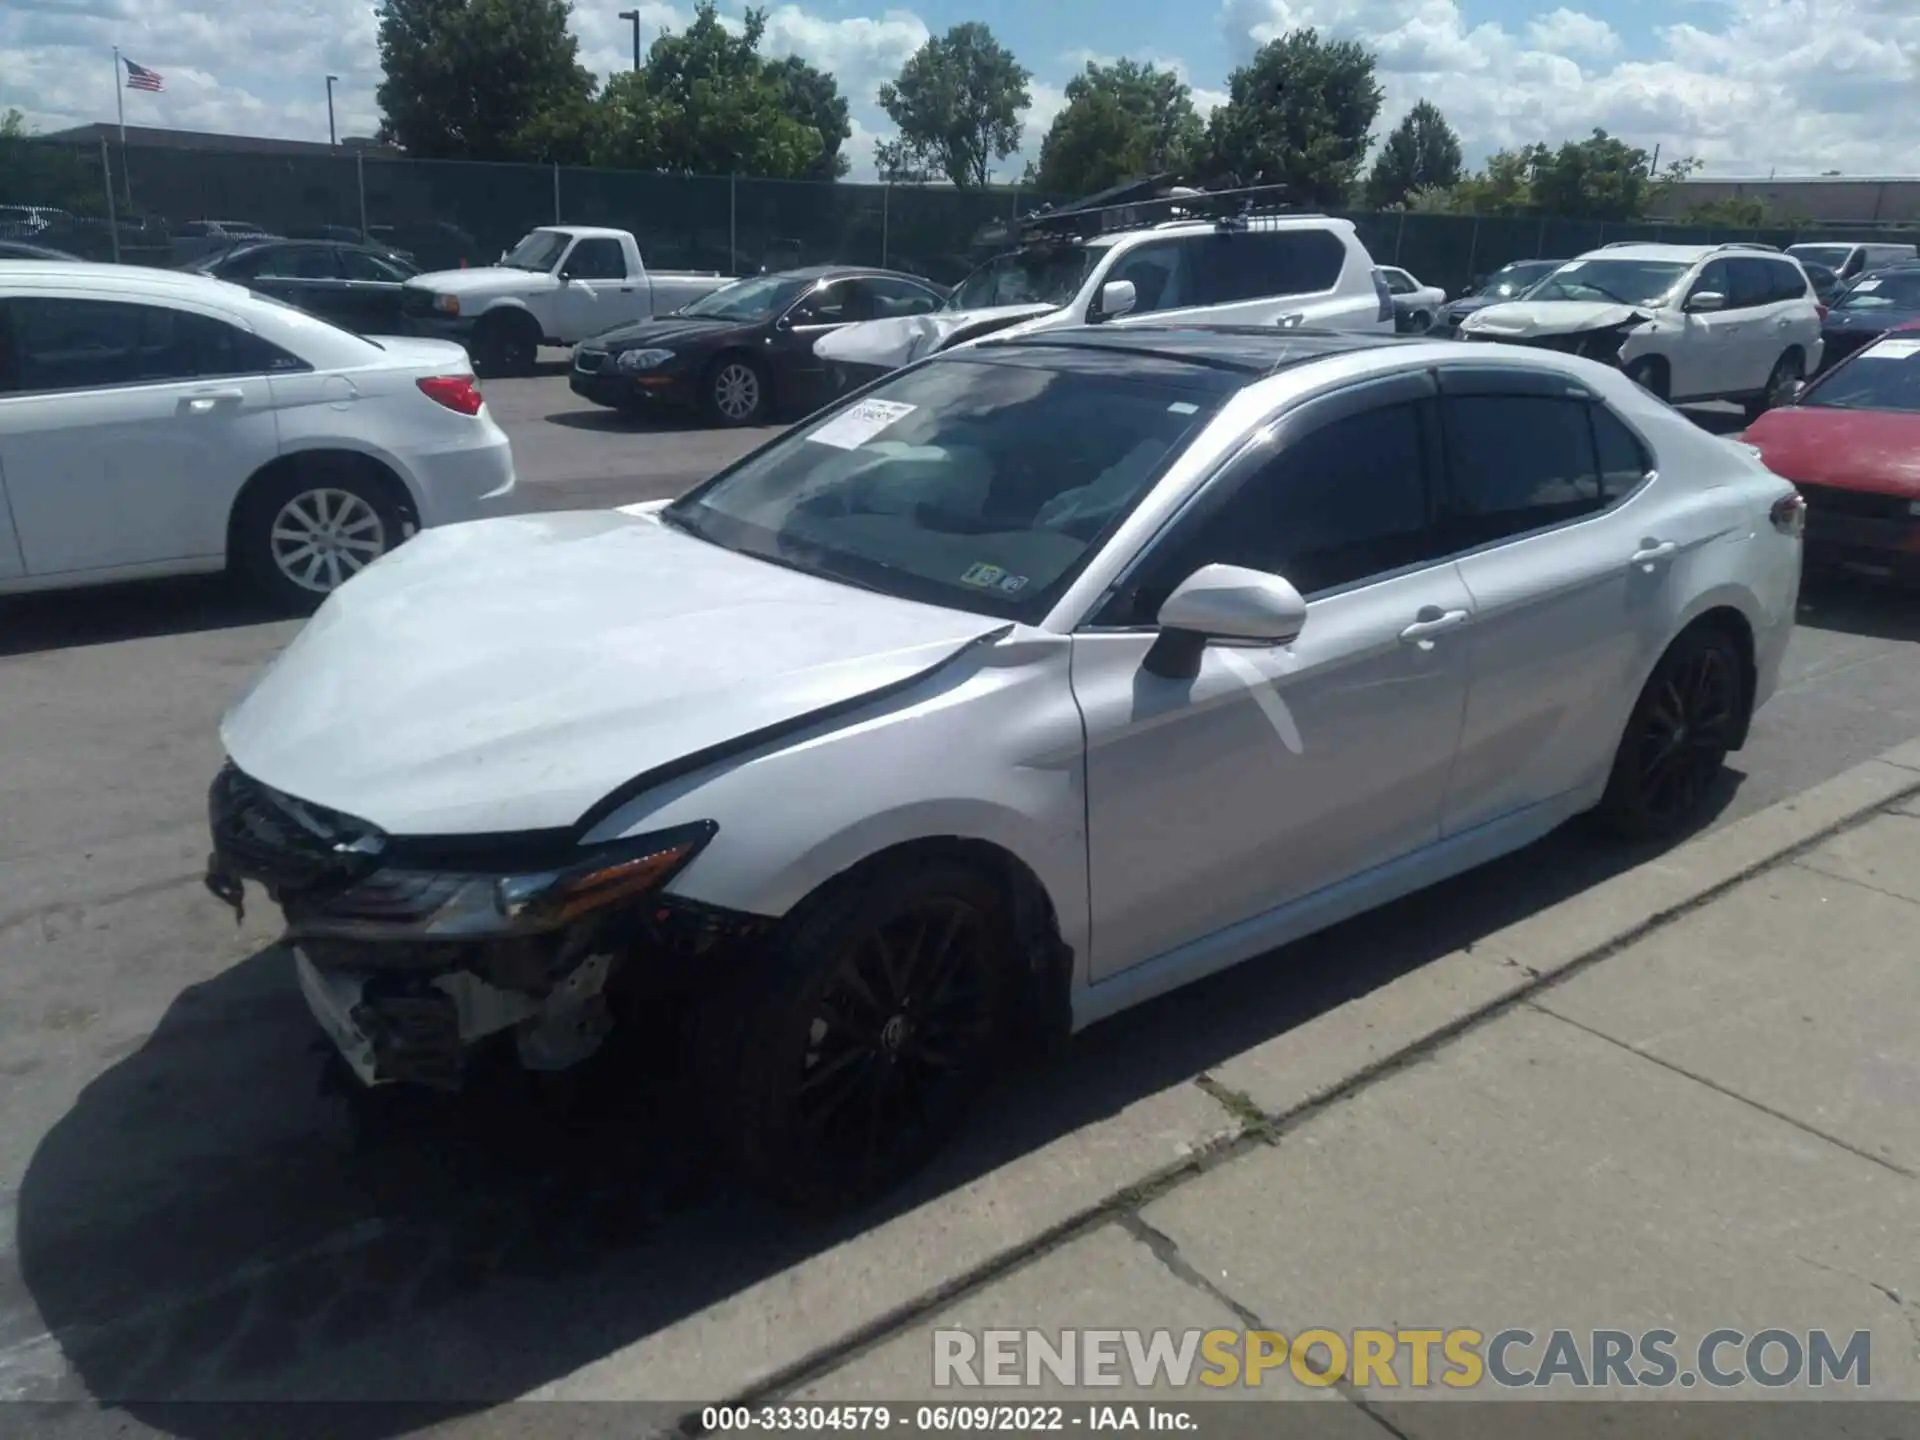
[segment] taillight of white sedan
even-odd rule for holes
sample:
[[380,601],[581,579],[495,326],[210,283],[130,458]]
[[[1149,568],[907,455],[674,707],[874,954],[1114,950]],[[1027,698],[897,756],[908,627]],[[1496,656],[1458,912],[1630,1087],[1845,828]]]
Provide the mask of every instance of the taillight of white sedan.
[[307,610],[421,528],[517,510],[510,442],[490,417],[464,349],[446,341],[356,336],[285,304],[203,276],[123,266],[0,261],[0,580],[0,594],[234,568],[287,609]]

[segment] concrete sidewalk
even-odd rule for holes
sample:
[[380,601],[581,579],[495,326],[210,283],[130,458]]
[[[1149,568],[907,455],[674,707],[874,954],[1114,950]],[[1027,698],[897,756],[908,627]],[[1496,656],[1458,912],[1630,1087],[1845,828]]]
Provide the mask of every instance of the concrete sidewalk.
[[[934,1329],[999,1327],[1331,1330],[1470,1327],[1479,1331],[1674,1330],[1683,1373],[1713,1330],[1871,1332],[1871,1399],[1920,1399],[1920,800],[1920,741],[1800,797],[1635,869],[1217,1066],[1201,1083],[1245,1126],[1239,1141],[1091,1217],[1074,1233],[761,1396],[827,1401],[1117,1399],[1135,1392],[933,1388]],[[1277,1371],[1262,1394],[1346,1400],[1353,1434],[1381,1434],[1374,1405],[1408,1393],[1304,1388]],[[1391,1429],[1411,1436],[1475,1432],[1462,1406],[1430,1403],[1394,1409]],[[1747,1400],[1812,1395],[1802,1379],[1777,1390],[1750,1385],[1711,1393]],[[1510,1353],[1514,1369],[1540,1365],[1538,1345]],[[1668,1400],[1707,1395],[1704,1388],[1660,1392]]]

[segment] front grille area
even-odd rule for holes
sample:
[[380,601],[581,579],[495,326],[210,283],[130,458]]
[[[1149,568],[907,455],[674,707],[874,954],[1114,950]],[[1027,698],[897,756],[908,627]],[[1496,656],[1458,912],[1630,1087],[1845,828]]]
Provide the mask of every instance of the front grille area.
[[1831,515],[1852,518],[1880,520],[1906,520],[1910,518],[1909,501],[1906,497],[1816,485],[1796,484],[1807,504],[1809,524],[1816,523],[1818,517]]
[[228,763],[216,777],[209,793],[209,819],[215,851],[221,863],[237,874],[265,885],[274,896],[340,891],[371,874],[379,863],[380,832],[372,825],[278,793]]
[[576,349],[574,357],[574,369],[582,373],[598,373],[608,358],[608,352],[596,350]]
[[433,296],[425,290],[410,286],[404,286],[401,293],[401,312],[404,316],[418,318],[433,315]]

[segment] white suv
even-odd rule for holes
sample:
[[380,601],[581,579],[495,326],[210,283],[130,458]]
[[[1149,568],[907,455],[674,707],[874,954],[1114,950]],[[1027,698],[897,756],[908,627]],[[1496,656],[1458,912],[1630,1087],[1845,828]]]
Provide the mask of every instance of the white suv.
[[1100,323],[1297,326],[1387,334],[1395,330],[1393,297],[1351,222],[1322,215],[1281,214],[1210,221],[1180,220],[1110,233],[1035,239],[978,267],[959,284],[939,312],[849,325],[816,343],[815,354],[840,368],[843,377],[858,382],[989,334],[1012,336]]
[[1714,246],[1621,243],[1591,252],[1561,266],[1520,300],[1487,307],[1462,322],[1461,339],[1541,345],[1613,363],[1650,391],[1671,402],[1734,400],[1755,415],[1784,401],[1794,383],[1819,369],[1823,313],[1804,270],[1795,259],[1771,248],[1750,244]]

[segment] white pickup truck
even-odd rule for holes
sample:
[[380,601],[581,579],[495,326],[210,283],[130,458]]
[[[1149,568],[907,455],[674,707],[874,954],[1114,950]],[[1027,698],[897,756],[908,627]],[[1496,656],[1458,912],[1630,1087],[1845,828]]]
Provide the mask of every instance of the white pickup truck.
[[732,280],[716,272],[648,271],[634,235],[622,229],[558,225],[532,230],[494,266],[428,273],[411,278],[402,289],[402,312],[409,334],[456,340],[466,347],[479,373],[488,376],[532,374],[539,344],[571,345],[612,328],[671,312]]

